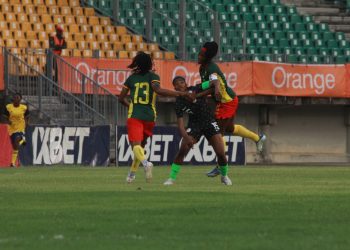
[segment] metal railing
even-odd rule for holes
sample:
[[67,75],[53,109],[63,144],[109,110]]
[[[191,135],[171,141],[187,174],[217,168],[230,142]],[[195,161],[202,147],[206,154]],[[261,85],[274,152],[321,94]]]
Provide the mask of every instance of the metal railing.
[[109,124],[106,118],[84,102],[79,98],[70,93],[46,76],[38,69],[28,64],[25,60],[25,56],[15,55],[4,49],[4,54],[5,64],[4,75],[6,87],[10,92],[19,92],[23,95],[25,100],[32,108],[45,116],[48,124],[72,126],[88,126]]
[[[108,124],[113,125],[117,124],[118,119],[117,114],[117,110],[119,105],[118,98],[112,93],[109,90],[98,84],[97,78],[101,75],[99,69],[90,69],[96,73],[92,75],[87,75],[68,62],[62,57],[53,54],[52,51],[49,51],[47,64],[49,68],[51,62],[53,71],[48,72],[48,78],[52,77],[60,87],[73,94],[77,97],[84,103],[104,117]],[[107,80],[108,75],[106,71],[105,76]]]

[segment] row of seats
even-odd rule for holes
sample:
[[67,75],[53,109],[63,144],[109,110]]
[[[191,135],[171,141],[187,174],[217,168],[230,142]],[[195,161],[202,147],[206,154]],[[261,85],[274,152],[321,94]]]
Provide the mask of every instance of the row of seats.
[[79,6],[80,4],[79,0],[0,0],[0,4],[9,4],[13,5],[18,4],[26,6],[27,5],[36,5],[55,6]]
[[[314,53],[319,53],[318,47],[330,57],[335,56],[334,51],[346,51],[350,46],[343,33],[330,31],[327,24],[315,23],[311,17],[298,14],[296,7],[283,5],[279,0],[201,0],[201,4],[188,0],[186,7],[186,48],[189,59],[196,60],[201,44],[206,41],[213,40],[214,34],[213,26],[214,10],[218,12],[221,29],[221,46],[220,50],[223,55],[242,51],[253,56],[259,47],[264,51],[278,50],[283,53],[282,48],[298,48],[303,46],[313,52],[312,56],[305,50],[302,55],[294,54],[295,58],[304,62],[305,58],[311,63],[324,60],[311,60]],[[179,0],[168,1],[160,0],[154,0],[152,21],[153,27],[153,40],[172,51],[178,53],[179,31]],[[145,3],[136,0],[120,1],[119,20],[142,34],[145,34]],[[95,7],[109,15],[113,15],[113,1],[109,0],[100,1],[86,0],[87,4]],[[315,54],[322,58],[324,54]],[[262,56],[257,53],[258,58]]]
[[109,17],[96,16],[94,8],[81,7],[78,0],[52,0],[54,1],[26,0],[19,1],[11,0],[0,0],[0,46],[5,46],[10,48],[16,52],[23,52],[23,48],[41,49],[45,49],[49,48],[49,37],[55,33],[55,26],[60,25],[64,30],[64,36],[67,42],[67,49],[64,55],[79,56],[84,56],[89,57],[93,55],[95,50],[100,50],[101,57],[116,57],[120,58],[131,57],[135,55],[134,51],[138,50],[147,51],[153,55],[156,59],[165,58],[175,58],[174,52],[166,53],[161,52],[158,45],[154,43],[144,43],[142,36],[129,33],[125,26],[113,26]]

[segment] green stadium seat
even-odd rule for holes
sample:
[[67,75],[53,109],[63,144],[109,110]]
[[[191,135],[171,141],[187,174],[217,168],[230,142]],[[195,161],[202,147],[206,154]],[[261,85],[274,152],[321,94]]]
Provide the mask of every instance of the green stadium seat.
[[294,31],[290,31],[286,32],[287,36],[286,34],[287,39],[292,40],[293,39],[297,39],[298,37],[298,33],[297,32],[293,30]]
[[229,16],[230,20],[236,22],[241,20],[240,17],[240,15],[236,13],[233,13],[229,14]]
[[292,47],[296,47],[300,46],[300,43],[298,39],[292,39],[291,38],[290,43]]
[[298,56],[298,61],[301,63],[305,63],[303,64],[308,63],[308,57],[305,55],[300,55],[302,56]]
[[270,38],[269,40],[268,38],[266,43],[269,47],[273,47],[277,45],[277,43],[276,39]]
[[263,61],[265,61],[269,62],[273,61],[273,59],[271,55],[267,55],[263,56]]
[[308,56],[308,61],[312,63],[318,64],[322,62],[323,62],[323,61],[320,56],[314,55],[309,57]]
[[268,23],[262,22],[260,23],[258,23],[258,29],[262,31],[267,30],[269,30],[269,28],[267,24]]
[[257,22],[265,22],[265,16],[261,14],[255,14],[254,17],[254,21]]
[[259,5],[263,5],[262,6],[266,5],[270,5],[270,0],[258,0]]
[[309,55],[318,55],[319,54],[317,49],[315,48],[307,48],[306,52],[308,56]]
[[340,42],[339,40],[339,47],[343,48],[347,48],[350,47],[350,43],[349,42],[345,40],[341,40]]
[[283,53],[282,54],[288,55],[293,54],[292,51],[292,49],[288,47],[283,47],[285,48],[281,48],[281,49]]
[[240,5],[239,8],[239,13],[243,13],[241,14],[249,12],[249,6],[247,5]]
[[305,40],[301,40],[301,43],[304,48],[309,48],[314,46],[313,42],[309,39],[303,39]]
[[292,16],[291,14],[289,18],[291,23],[303,23],[302,17],[296,14],[293,14]]
[[310,39],[310,33],[305,31],[302,31],[297,33],[298,34],[298,38],[302,40]]
[[318,54],[323,56],[327,56],[330,52],[331,51],[327,48],[323,47],[324,48],[318,48],[317,51],[318,49]]
[[312,32],[313,31],[318,31],[317,26],[316,28],[316,24],[312,23],[308,23],[307,22],[306,27],[307,30]]
[[243,15],[242,13],[242,18],[241,19],[247,22],[253,22],[254,20],[254,18],[252,14],[250,13],[244,13]]
[[322,35],[322,39],[325,40],[334,40],[335,36],[333,32],[323,32]]
[[270,53],[276,55],[281,54],[282,53],[280,48],[276,47],[272,47],[271,49],[270,47]]
[[292,49],[293,53],[294,54],[298,55],[302,55],[305,54],[305,49],[302,47],[297,47]]
[[267,14],[269,15],[265,15],[265,20],[269,22],[277,22],[278,20],[277,16],[273,14]]
[[274,8],[272,5],[264,5],[263,8],[263,13],[266,14],[274,14],[275,13]]
[[338,46],[338,42],[335,40],[327,40],[326,43],[327,47],[330,48],[337,48]]
[[292,30],[292,27],[290,23],[282,23],[282,27],[283,31],[288,31]]
[[237,5],[233,4],[227,4],[225,7],[226,12],[231,13],[229,12],[234,12],[238,13],[238,9]]
[[347,58],[348,57],[342,56],[337,56],[335,59],[335,63],[338,64],[345,64],[347,61],[348,63]]
[[251,12],[256,14],[260,13],[258,14],[262,14],[262,9],[260,5],[252,5],[251,8]]
[[335,57],[342,55],[343,55],[342,49],[337,48],[333,48],[332,50],[331,48],[331,55]]
[[313,22],[313,20],[311,16],[309,16],[303,15],[302,18],[304,23],[309,23]]
[[282,39],[278,40],[278,45],[280,48],[284,48],[289,47],[289,40],[287,39]]
[[[247,30],[249,31],[256,30],[257,26],[256,28],[256,23],[254,22],[247,22],[246,25]],[[264,23],[259,23],[259,25],[262,24],[266,24]]]
[[311,39],[316,40],[323,38],[322,37],[321,33],[317,32],[312,32],[311,35]]
[[294,30],[299,31],[305,31],[306,29],[306,28],[304,24],[305,23],[296,23],[293,25],[294,29]]
[[287,7],[285,6],[276,6],[275,9],[275,14],[282,15],[286,15],[287,13]]
[[335,35],[335,39],[339,41],[344,40],[346,40],[345,34],[342,32],[336,32]]
[[268,26],[270,26],[270,30],[274,31],[278,31],[281,30],[281,26],[279,22],[273,22]]
[[327,24],[323,23],[318,23],[320,24],[315,24],[318,26],[318,30],[321,31],[329,31],[329,26]]
[[269,54],[269,52],[270,52],[268,47],[259,47],[258,49],[258,53],[264,55]]
[[316,47],[324,47],[325,46],[325,42],[321,39],[318,39],[314,41]]
[[279,15],[278,16],[278,21],[282,23],[286,23],[289,22],[288,18],[289,17],[282,14],[281,14]]
[[346,56],[350,56],[350,48],[348,48],[341,50],[344,52],[342,54]]
[[292,55],[288,55],[287,58],[287,62],[290,63],[298,63],[298,56],[296,55],[290,54]]
[[279,39],[286,38],[286,33],[282,31],[274,31],[273,34],[274,39]]
[[297,10],[295,6],[290,6],[292,7],[287,7],[287,14],[292,15],[293,15],[297,14]]
[[273,38],[273,36],[272,32],[268,31],[264,31],[259,35],[261,36],[265,39],[269,39]]

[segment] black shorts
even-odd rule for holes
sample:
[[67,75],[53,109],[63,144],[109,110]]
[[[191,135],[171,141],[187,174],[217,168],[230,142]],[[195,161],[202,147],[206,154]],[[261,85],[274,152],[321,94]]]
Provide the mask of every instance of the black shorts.
[[205,122],[204,124],[196,124],[192,123],[188,124],[187,133],[191,136],[198,142],[202,135],[204,135],[208,141],[212,136],[219,134],[220,134],[220,128],[215,120],[209,122]]
[[19,138],[20,138],[21,141],[24,137],[25,139],[25,136],[23,132],[16,132],[12,134],[11,133],[10,139],[11,137],[11,141],[13,145],[16,143],[16,139]]

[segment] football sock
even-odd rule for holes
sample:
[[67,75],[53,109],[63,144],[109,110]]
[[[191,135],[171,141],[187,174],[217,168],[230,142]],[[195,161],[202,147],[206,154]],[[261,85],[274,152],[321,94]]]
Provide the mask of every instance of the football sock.
[[130,172],[136,173],[138,169],[141,162],[137,159],[136,158],[135,156],[134,159],[130,168]]
[[16,162],[18,154],[18,150],[13,150],[12,155],[12,161],[11,162],[14,167],[16,164]]
[[256,142],[258,142],[260,138],[259,137],[257,134],[249,130],[243,126],[239,125],[234,125],[234,133],[232,134],[237,135],[246,138],[248,138]]
[[177,175],[180,170],[181,166],[175,163],[173,163],[171,167],[170,177],[172,180],[176,180]]
[[228,171],[228,164],[227,164],[223,166],[220,166],[220,171],[222,176],[226,176]]
[[135,158],[141,162],[143,162],[145,160],[144,149],[139,145],[135,145],[133,148],[134,158]]

